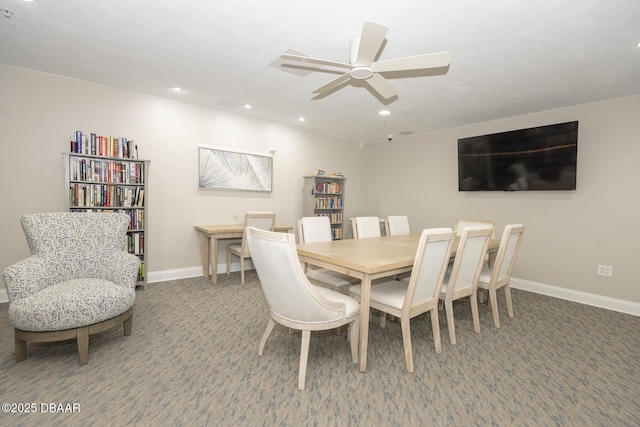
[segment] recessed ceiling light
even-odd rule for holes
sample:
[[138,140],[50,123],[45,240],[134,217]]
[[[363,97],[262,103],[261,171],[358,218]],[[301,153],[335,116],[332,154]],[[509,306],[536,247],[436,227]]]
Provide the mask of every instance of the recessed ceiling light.
[[392,113],[388,110],[381,110],[380,112],[379,110],[379,115],[383,116],[387,116],[391,114]]
[[305,118],[301,116],[301,117],[298,118],[298,121],[301,122],[305,122],[306,120]]
[[251,109],[252,107],[252,105],[248,104],[244,104],[244,108],[247,109]]
[[179,87],[175,86],[177,87],[173,87],[172,90],[178,92],[182,91],[182,89],[183,88]]

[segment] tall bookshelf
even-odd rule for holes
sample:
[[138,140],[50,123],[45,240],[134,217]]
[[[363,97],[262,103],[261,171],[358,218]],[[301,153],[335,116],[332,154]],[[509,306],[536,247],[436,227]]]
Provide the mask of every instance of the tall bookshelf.
[[343,231],[344,194],[346,178],[341,177],[323,176],[304,176],[303,216],[325,216],[329,217],[331,225],[332,236],[335,241],[343,238]]
[[118,212],[125,213],[131,218],[127,234],[127,250],[138,257],[141,262],[136,286],[146,287],[147,256],[148,240],[146,234],[148,191],[148,177],[150,161],[137,159],[137,149],[134,143],[125,138],[105,137],[97,137],[94,133],[83,137],[79,132],[71,137],[71,151],[63,154],[68,205],[71,212]]

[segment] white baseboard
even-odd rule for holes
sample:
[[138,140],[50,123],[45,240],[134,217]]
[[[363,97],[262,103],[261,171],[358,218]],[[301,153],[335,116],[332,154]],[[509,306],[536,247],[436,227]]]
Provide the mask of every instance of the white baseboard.
[[[637,303],[568,289],[539,283],[521,279],[512,278],[511,285],[514,288],[575,302],[624,313],[640,317],[640,303]],[[148,283],[155,283],[188,278],[197,277],[202,275],[202,266],[162,271],[148,273]],[[5,289],[0,289],[0,303],[8,302],[8,295]],[[226,273],[226,264],[218,266],[218,273]],[[231,271],[239,271],[239,264],[235,265],[232,264]],[[247,270],[254,267],[251,265],[247,265]]]
[[[168,270],[156,272],[148,272],[147,283],[154,283],[195,277],[202,276],[203,267],[199,266],[197,267],[192,267],[181,269]],[[226,263],[217,265],[218,274],[226,273]],[[236,272],[240,271],[240,264],[239,263],[232,263],[230,270],[232,272]],[[254,267],[250,260],[245,260],[245,270],[252,270]]]
[[528,291],[566,300],[624,313],[636,316],[640,316],[640,303],[637,303],[619,299],[563,288],[520,279],[512,278],[511,283],[512,288]]

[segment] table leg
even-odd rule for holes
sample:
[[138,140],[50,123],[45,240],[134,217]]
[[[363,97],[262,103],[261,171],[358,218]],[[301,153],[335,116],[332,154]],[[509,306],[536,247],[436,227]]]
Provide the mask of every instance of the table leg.
[[200,236],[201,256],[201,260],[203,271],[203,277],[209,277],[209,245],[210,239],[208,235],[201,233]]
[[218,239],[216,239],[214,235],[210,239],[210,248],[209,250],[211,263],[212,281],[213,284],[217,284],[217,268],[218,254],[217,256],[218,248]]
[[367,353],[368,341],[368,334],[370,310],[371,279],[369,275],[365,275],[361,283],[361,302],[360,300],[361,308],[360,332],[359,341],[359,362],[360,372],[366,372]]

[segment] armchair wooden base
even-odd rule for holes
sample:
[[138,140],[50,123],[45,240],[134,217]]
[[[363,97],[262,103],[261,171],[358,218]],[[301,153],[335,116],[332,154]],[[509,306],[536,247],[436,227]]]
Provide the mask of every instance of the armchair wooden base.
[[101,332],[111,329],[122,323],[124,327],[124,336],[130,336],[132,331],[133,311],[133,307],[125,312],[113,318],[94,324],[83,327],[58,331],[47,331],[37,332],[14,329],[15,339],[16,363],[26,360],[26,352],[27,342],[55,342],[75,339],[77,342],[79,357],[79,364],[84,365],[88,363],[89,349],[89,336]]

